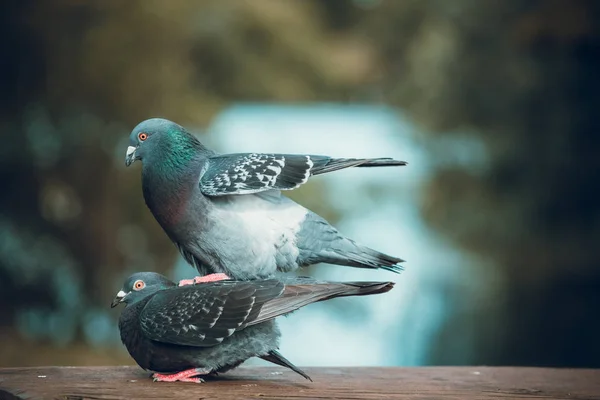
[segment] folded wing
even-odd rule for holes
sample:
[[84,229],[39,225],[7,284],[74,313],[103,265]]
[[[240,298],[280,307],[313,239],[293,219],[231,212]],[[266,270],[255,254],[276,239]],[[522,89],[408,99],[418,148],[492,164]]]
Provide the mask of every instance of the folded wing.
[[250,326],[261,323],[291,312],[312,303],[336,297],[375,294],[387,292],[393,288],[394,284],[390,282],[354,282],[342,283],[322,282],[309,278],[289,278],[282,281],[274,279],[258,281],[226,281],[179,287],[158,292],[144,308],[140,316],[140,322],[143,333],[150,339],[173,344],[205,347],[217,345],[236,332]]
[[217,196],[237,194],[250,194],[270,190],[292,190],[307,182],[310,176],[321,174],[351,167],[367,167],[400,166],[407,164],[403,161],[399,161],[388,158],[368,159],[338,158],[316,155],[278,154],[240,153],[222,155],[210,157],[200,179],[200,188],[203,194],[210,196]]
[[243,329],[257,318],[261,308],[268,301],[281,295],[285,285],[277,280],[263,280],[265,281],[241,282],[228,281],[185,286],[159,292],[149,301],[140,314],[140,322],[143,333],[149,338],[156,341],[181,345],[205,347],[217,345],[236,331]]

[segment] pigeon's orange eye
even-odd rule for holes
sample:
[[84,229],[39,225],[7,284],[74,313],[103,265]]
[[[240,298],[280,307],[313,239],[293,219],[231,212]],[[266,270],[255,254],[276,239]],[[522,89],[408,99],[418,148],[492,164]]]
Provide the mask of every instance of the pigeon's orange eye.
[[138,290],[138,291],[144,288],[145,287],[145,283],[141,280],[137,280],[134,284],[133,286],[134,290]]
[[146,133],[142,132],[143,133],[139,133],[138,137],[141,141],[145,141],[147,139],[148,135]]

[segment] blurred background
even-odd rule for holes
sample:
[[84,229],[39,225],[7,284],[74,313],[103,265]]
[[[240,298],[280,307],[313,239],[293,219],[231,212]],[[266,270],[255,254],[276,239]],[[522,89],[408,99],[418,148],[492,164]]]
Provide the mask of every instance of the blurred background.
[[134,364],[119,341],[116,323],[119,312],[108,306],[126,276],[135,271],[159,271],[176,279],[194,276],[148,211],[141,193],[140,164],[125,169],[124,160],[129,131],[141,120],[160,115],[184,125],[217,151],[302,152],[350,157],[388,156],[408,161],[408,166],[395,169],[346,170],[316,178],[289,196],[322,215],[355,240],[408,260],[403,275],[323,265],[302,272],[322,278],[340,280],[396,280],[398,286],[387,295],[356,299],[342,299],[312,305],[281,321],[283,332],[282,353],[298,365],[462,365],[466,364],[600,367],[600,246],[598,114],[600,110],[600,2],[580,0],[252,0],[127,0],[57,0],[53,1],[7,0],[0,5],[0,316],[0,366]]

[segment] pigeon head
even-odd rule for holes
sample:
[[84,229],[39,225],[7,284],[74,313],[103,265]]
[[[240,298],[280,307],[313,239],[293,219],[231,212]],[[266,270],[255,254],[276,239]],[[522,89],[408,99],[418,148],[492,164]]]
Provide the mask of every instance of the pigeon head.
[[136,273],[127,278],[123,286],[114,299],[111,304],[111,309],[121,303],[125,303],[126,305],[133,304],[160,290],[176,286],[176,284],[164,276],[160,274],[152,272],[139,272],[141,273]]
[[201,143],[181,126],[173,122],[166,119],[156,118],[152,118],[139,123],[131,132],[129,138],[129,145],[126,152],[125,165],[129,166],[137,160],[147,163],[156,160],[160,162],[166,159],[174,161],[180,158],[187,161],[198,149],[204,149]]

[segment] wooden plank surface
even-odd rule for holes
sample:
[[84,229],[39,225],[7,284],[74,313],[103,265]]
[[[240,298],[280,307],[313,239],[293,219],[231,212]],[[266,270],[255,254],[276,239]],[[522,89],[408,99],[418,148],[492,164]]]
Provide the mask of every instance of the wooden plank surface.
[[152,382],[148,373],[135,366],[116,367],[58,367],[12,368],[0,369],[0,399],[204,399],[348,399],[514,399],[600,399],[600,370],[580,369],[566,369],[470,367],[378,368],[306,368],[307,373],[314,379],[313,384],[284,369],[266,367],[240,368],[201,384]]

